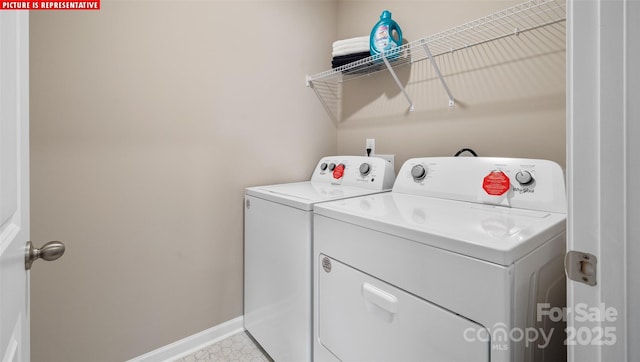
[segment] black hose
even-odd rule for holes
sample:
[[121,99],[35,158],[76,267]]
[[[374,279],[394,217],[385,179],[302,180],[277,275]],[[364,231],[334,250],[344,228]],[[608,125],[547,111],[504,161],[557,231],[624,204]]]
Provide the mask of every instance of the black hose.
[[457,157],[464,152],[468,152],[472,154],[475,158],[476,157],[478,156],[476,152],[473,150],[469,148],[463,148],[456,152],[457,153],[453,156]]

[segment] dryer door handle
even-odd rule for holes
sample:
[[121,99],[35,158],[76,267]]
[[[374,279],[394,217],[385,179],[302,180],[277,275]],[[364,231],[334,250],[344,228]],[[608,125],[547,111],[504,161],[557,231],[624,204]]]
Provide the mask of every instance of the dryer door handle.
[[393,295],[368,283],[364,282],[362,286],[362,295],[365,300],[379,307],[388,312],[393,314],[397,313],[398,307],[398,299]]

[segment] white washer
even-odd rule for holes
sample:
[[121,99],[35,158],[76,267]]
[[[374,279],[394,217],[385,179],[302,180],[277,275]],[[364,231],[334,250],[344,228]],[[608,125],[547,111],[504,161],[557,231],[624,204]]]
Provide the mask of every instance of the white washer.
[[563,173],[558,165],[550,161],[524,159],[460,157],[410,159],[402,166],[391,192],[319,204],[314,211],[314,360],[319,361],[515,361],[565,360],[564,325],[560,320],[566,296],[563,264],[566,222],[566,197]]
[[275,361],[308,361],[312,359],[312,234],[314,205],[321,202],[390,191],[395,178],[391,164],[381,158],[354,156],[337,156],[320,159],[309,181],[247,188],[245,197],[244,304],[244,327]]

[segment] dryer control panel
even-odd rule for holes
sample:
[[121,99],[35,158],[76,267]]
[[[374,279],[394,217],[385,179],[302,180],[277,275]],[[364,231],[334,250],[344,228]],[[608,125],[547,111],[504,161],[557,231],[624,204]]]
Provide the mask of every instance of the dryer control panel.
[[391,189],[395,179],[395,173],[391,164],[382,158],[359,156],[329,156],[321,159],[314,170],[310,182],[317,183],[350,186],[379,190]]
[[426,157],[409,159],[402,166],[393,188],[393,192],[463,201],[490,204],[518,208],[562,213],[566,213],[566,195],[564,175],[560,166],[553,161],[533,159],[480,157]]

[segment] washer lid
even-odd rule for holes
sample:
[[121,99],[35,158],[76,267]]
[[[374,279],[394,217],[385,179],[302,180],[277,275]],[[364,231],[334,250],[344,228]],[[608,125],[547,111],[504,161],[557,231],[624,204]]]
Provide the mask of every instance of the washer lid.
[[503,265],[510,265],[548,240],[563,233],[566,227],[566,214],[513,208],[403,194],[392,192],[378,195],[373,195],[325,203],[316,206],[314,213],[350,223],[472,257]]
[[252,196],[279,203],[289,206],[308,211],[313,210],[313,205],[320,202],[330,201],[390,191],[391,190],[375,190],[351,186],[337,185],[307,181],[263,186],[246,188],[246,194]]

